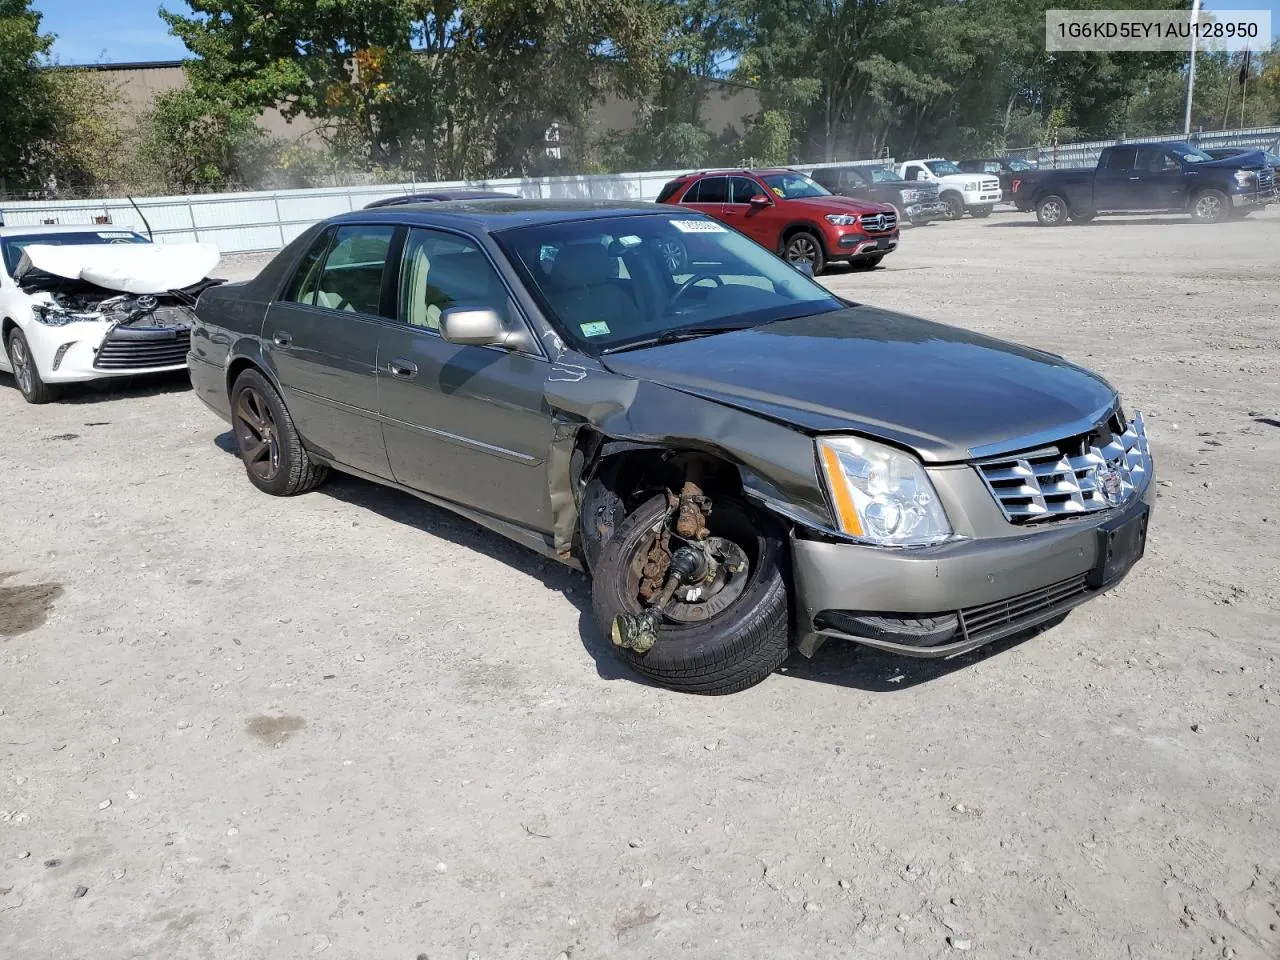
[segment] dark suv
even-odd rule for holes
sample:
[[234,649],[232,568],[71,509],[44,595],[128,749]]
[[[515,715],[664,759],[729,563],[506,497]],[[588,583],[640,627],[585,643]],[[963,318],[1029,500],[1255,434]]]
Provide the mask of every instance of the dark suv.
[[812,171],[813,179],[835,194],[873,202],[888,203],[896,207],[902,220],[917,225],[948,216],[949,208],[939,197],[939,186],[935,183],[904,181],[891,168],[873,165],[848,165],[819,168]]
[[683,175],[667,183],[657,198],[659,203],[686,206],[715,217],[793,263],[806,263],[818,275],[831,260],[843,260],[869,269],[876,265],[899,244],[898,216],[893,206],[838,196],[804,173],[790,169],[778,169],[705,171]]

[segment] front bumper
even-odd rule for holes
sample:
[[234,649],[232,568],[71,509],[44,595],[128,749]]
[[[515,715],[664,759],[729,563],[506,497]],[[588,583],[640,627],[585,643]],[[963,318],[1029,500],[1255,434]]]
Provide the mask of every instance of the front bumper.
[[965,192],[963,196],[965,207],[983,206],[996,204],[1001,202],[1003,194],[999,189],[994,191],[987,191]]
[[186,369],[186,346],[166,330],[152,335],[150,327],[139,337],[132,328],[116,327],[106,322],[91,321],[58,327],[31,329],[28,335],[28,343],[43,380],[51,384],[67,384],[144,374],[174,372]]
[[855,259],[882,256],[896,248],[900,239],[899,231],[895,229],[892,233],[877,235],[848,232],[840,235],[836,246],[828,251],[828,259]]
[[1108,582],[1097,582],[1093,574],[1099,562],[1099,528],[1150,514],[1156,490],[1153,472],[1143,490],[1118,509],[1030,528],[1016,536],[955,541],[923,549],[893,549],[792,537],[792,552],[797,599],[795,624],[802,652],[811,654],[825,639],[841,639],[913,657],[943,658],[955,656],[1043,623],[1117,585],[1128,570]]
[[1230,194],[1233,207],[1240,208],[1259,206],[1263,206],[1273,203],[1279,202],[1274,187],[1268,186],[1261,189]]
[[948,213],[948,206],[940,200],[910,204],[904,208],[904,215],[913,222],[945,217]]

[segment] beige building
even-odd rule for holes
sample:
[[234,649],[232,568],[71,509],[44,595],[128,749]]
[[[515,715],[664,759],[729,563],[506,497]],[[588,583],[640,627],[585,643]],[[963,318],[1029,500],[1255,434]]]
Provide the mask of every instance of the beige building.
[[[82,68],[105,72],[117,85],[126,114],[124,124],[129,126],[145,113],[160,93],[186,86],[187,82],[182,60],[93,65]],[[702,110],[704,126],[714,136],[741,134],[747,120],[761,109],[758,94],[754,87],[707,80],[707,94]],[[629,131],[635,127],[640,104],[635,101],[610,96],[592,108],[589,124],[593,131]],[[259,121],[265,131],[275,138],[294,141],[305,141],[314,135],[312,126],[304,117],[289,122],[274,108],[264,112]],[[549,132],[548,149],[553,150],[558,131]]]

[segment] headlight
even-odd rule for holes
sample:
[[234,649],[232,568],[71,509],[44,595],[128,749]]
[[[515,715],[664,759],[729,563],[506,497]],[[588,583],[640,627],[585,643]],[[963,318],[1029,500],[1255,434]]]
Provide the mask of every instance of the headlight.
[[840,226],[853,226],[858,224],[858,215],[829,215],[824,216],[826,220],[833,225]]
[[56,307],[37,305],[32,308],[34,318],[45,325],[54,326],[64,326],[77,321],[83,318]]
[[819,457],[841,530],[846,534],[883,545],[914,546],[936,543],[951,537],[952,529],[931,482],[917,458],[893,448],[856,437],[832,437],[817,440]]
[[1257,177],[1255,172],[1244,170],[1237,170],[1234,174],[1237,184],[1244,185],[1254,182]]
[[963,190],[966,192],[970,192],[979,191],[981,187],[981,183],[976,181],[974,182],[965,183]]

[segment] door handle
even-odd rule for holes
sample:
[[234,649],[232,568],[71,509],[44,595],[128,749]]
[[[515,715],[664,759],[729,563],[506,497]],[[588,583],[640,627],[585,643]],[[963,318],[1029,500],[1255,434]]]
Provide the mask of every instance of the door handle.
[[402,379],[409,380],[413,379],[418,374],[418,366],[411,361],[401,358],[396,358],[389,361],[387,365],[388,370],[392,376]]
[[278,346],[288,346],[292,344],[293,338],[291,334],[285,331],[276,331],[273,337],[273,342]]
[[1131,176],[1128,180],[1134,181],[1138,181],[1142,179],[1140,176]]

